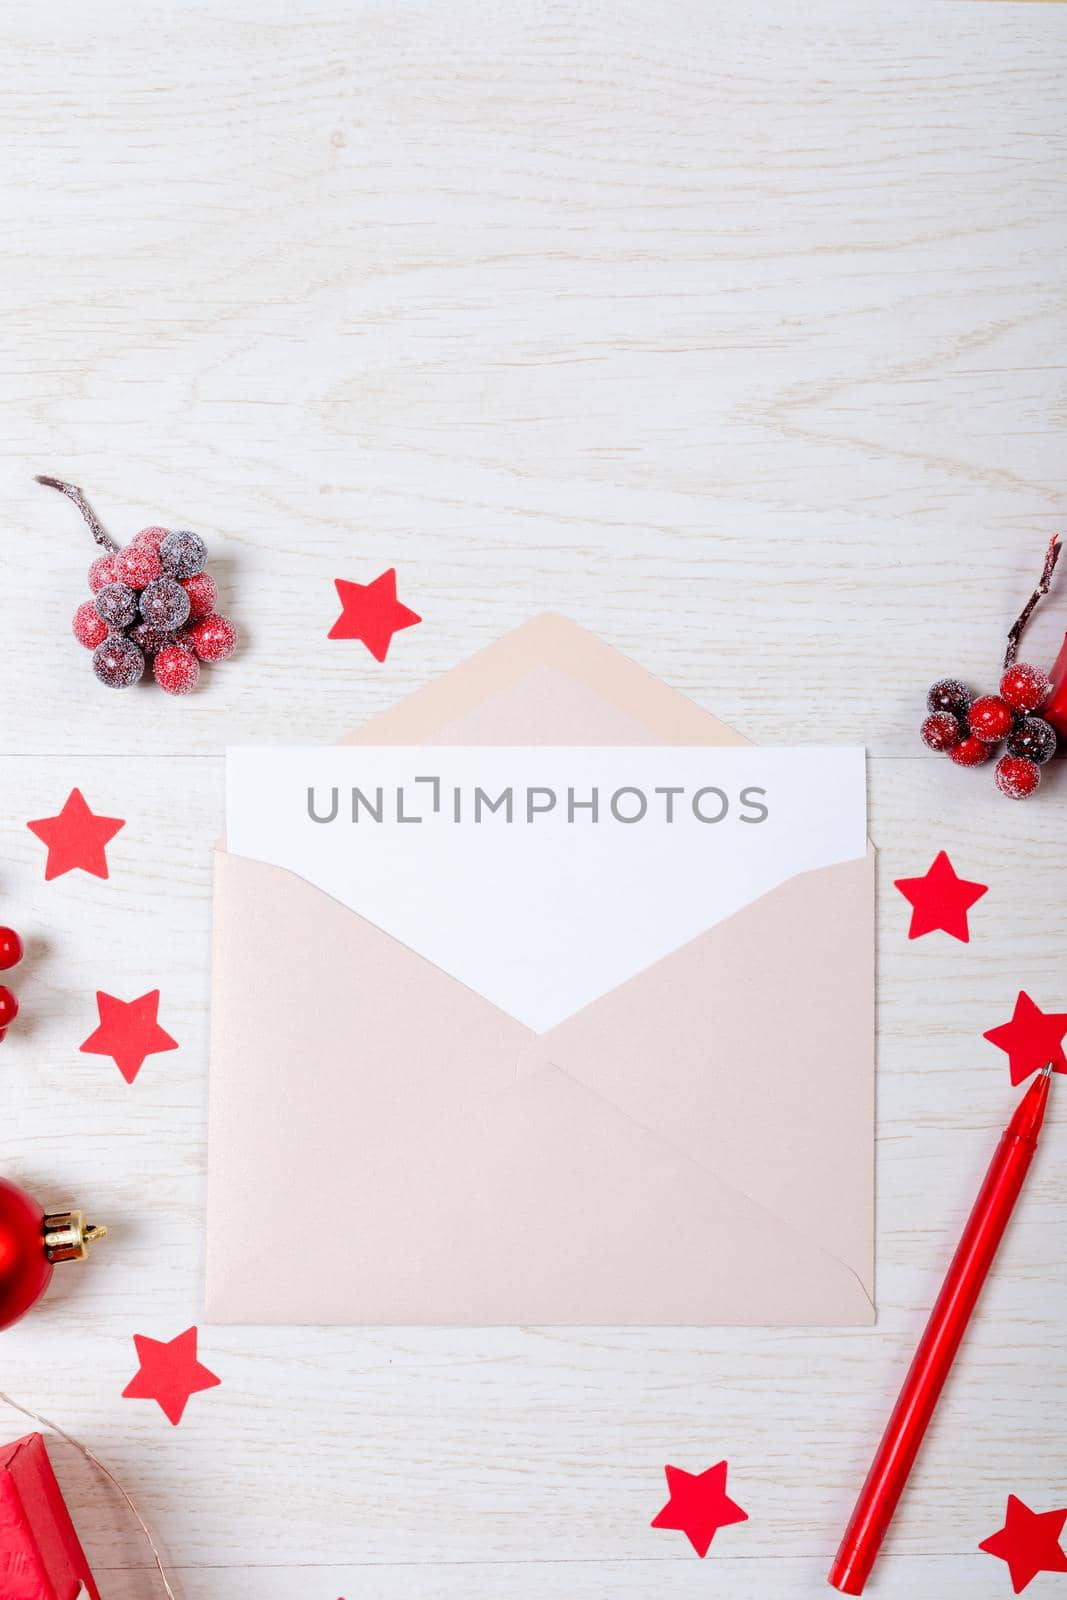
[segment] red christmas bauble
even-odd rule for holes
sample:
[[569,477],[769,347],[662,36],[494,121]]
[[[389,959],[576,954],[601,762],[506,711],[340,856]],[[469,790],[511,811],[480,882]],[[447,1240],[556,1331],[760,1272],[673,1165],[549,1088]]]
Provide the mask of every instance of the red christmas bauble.
[[0,1329],[7,1327],[24,1315],[44,1293],[50,1282],[54,1268],[45,1250],[45,1211],[34,1199],[8,1180],[0,1179]]
[[30,1195],[10,1181],[0,1178],[0,1329],[8,1327],[30,1310],[47,1290],[56,1263],[86,1259],[90,1244],[106,1235],[106,1228],[86,1224],[80,1211],[65,1211],[48,1214]]

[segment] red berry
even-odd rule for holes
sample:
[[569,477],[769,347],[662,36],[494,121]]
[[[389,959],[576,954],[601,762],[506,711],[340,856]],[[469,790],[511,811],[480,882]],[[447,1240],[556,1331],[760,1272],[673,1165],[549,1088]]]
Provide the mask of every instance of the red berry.
[[1000,683],[1000,695],[1014,711],[1028,713],[1036,710],[1047,700],[1052,688],[1051,681],[1047,675],[1030,664],[1017,662],[1005,670]]
[[212,614],[195,625],[191,630],[195,650],[198,657],[204,662],[215,663],[225,660],[233,653],[237,643],[237,631],[229,620],[218,614]]
[[1029,759],[1041,765],[1055,754],[1057,739],[1055,728],[1041,717],[1027,716],[1019,720],[1008,739],[1006,748],[1009,755]]
[[15,1019],[19,1010],[18,1002],[14,994],[5,986],[0,986],[0,1028],[7,1028]]
[[95,675],[106,686],[118,688],[128,687],[140,680],[144,670],[145,660],[143,652],[128,638],[120,634],[112,634],[94,650],[92,665]]
[[164,630],[153,627],[146,623],[140,621],[130,629],[129,637],[146,656],[155,654],[164,648],[171,640],[171,635]]
[[971,698],[970,690],[960,679],[944,678],[932,685],[927,694],[927,708],[930,712],[947,711],[961,714],[966,710]]
[[94,649],[108,636],[108,625],[98,616],[94,601],[88,600],[77,606],[72,623],[72,631],[79,642],[88,648]]
[[133,544],[118,553],[115,560],[118,581],[136,590],[140,590],[162,576],[162,564],[158,553],[147,544]]
[[169,645],[155,656],[153,670],[156,681],[165,692],[176,695],[183,695],[195,688],[199,678],[200,664],[195,655],[178,645]]
[[114,556],[109,554],[98,557],[90,566],[88,575],[90,589],[95,594],[102,588],[117,581]]
[[168,535],[169,530],[159,527],[152,526],[139,531],[134,537],[130,544],[151,549],[158,553],[161,544]]
[[195,622],[205,618],[213,613],[218,599],[217,587],[212,577],[207,572],[202,572],[179,582],[189,596],[190,606],[189,621]]
[[136,619],[138,600],[137,593],[127,585],[116,583],[106,586],[96,593],[94,604],[98,614],[111,628],[121,629],[132,623]]
[[18,964],[23,955],[23,943],[18,933],[10,927],[0,927],[0,970],[7,970]]
[[173,530],[160,545],[160,556],[167,574],[177,579],[193,576],[203,570],[206,562],[206,545],[200,536],[190,530]]
[[1012,728],[1014,721],[1010,707],[996,695],[984,695],[972,702],[968,712],[968,723],[971,733],[984,742],[995,743],[1006,737]]
[[948,752],[960,741],[961,735],[959,724],[956,717],[948,712],[936,712],[929,715],[924,721],[921,728],[921,738],[929,749],[939,752]]
[[5,1037],[7,1032],[6,1028],[0,1028],[0,1043],[2,1043]]
[[1033,794],[1040,785],[1041,773],[1038,765],[1027,758],[1005,755],[997,763],[995,771],[995,783],[1000,792],[1011,798],[1018,799],[1026,798]]
[[178,581],[167,578],[160,578],[150,583],[140,595],[139,606],[142,620],[152,627],[167,631],[183,627],[188,618],[190,601]]
[[976,766],[985,762],[991,756],[992,752],[989,746],[975,736],[971,735],[962,739],[949,753],[951,760],[959,765],[967,767]]

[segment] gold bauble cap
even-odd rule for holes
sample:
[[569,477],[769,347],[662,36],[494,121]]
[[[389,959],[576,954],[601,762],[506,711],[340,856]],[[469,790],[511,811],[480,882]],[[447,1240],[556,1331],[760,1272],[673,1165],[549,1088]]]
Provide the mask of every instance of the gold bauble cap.
[[107,1236],[107,1228],[99,1225],[86,1224],[82,1211],[73,1210],[64,1212],[46,1215],[44,1219],[44,1252],[51,1263],[85,1259],[89,1252],[89,1245]]

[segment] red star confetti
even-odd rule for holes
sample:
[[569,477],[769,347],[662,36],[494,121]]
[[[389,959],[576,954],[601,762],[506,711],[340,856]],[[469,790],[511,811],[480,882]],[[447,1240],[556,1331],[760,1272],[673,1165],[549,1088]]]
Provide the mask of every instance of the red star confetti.
[[967,912],[987,891],[988,886],[958,877],[946,852],[941,850],[924,877],[895,879],[895,885],[913,907],[908,939],[915,939],[940,929],[963,942],[969,942]]
[[1021,1593],[1040,1572],[1067,1572],[1067,1556],[1059,1542],[1067,1517],[1067,1508],[1040,1513],[1033,1512],[1017,1497],[1009,1494],[1004,1526],[980,1544],[979,1548],[1007,1562],[1014,1592]]
[[125,1398],[153,1399],[157,1402],[172,1425],[178,1426],[192,1394],[220,1385],[222,1380],[197,1359],[197,1329],[194,1325],[170,1341],[159,1341],[139,1334],[133,1337],[140,1365],[138,1372],[122,1392]]
[[374,658],[381,663],[385,660],[394,634],[421,622],[421,617],[398,600],[396,592],[396,569],[389,569],[367,586],[340,579],[334,580],[343,611],[329,631],[329,639],[357,639],[363,642]]
[[57,816],[29,821],[26,826],[47,846],[48,852],[45,869],[46,882],[77,868],[104,879],[109,877],[105,847],[125,824],[125,820],[93,814],[79,789],[74,787]]
[[157,1017],[160,994],[158,988],[128,1003],[103,992],[96,993],[100,1024],[80,1047],[81,1052],[112,1056],[126,1082],[133,1083],[148,1055],[179,1048],[178,1043],[158,1024]]
[[1062,1043],[1067,1033],[1067,1014],[1044,1013],[1024,991],[1019,991],[1011,1020],[985,1032],[983,1037],[1008,1054],[1011,1082],[1015,1086],[1050,1063],[1056,1071],[1067,1072],[1067,1059]]
[[684,1532],[699,1557],[705,1557],[715,1535],[720,1528],[747,1520],[747,1513],[726,1495],[725,1489],[728,1466],[725,1460],[699,1474],[692,1474],[671,1465],[664,1467],[670,1497],[667,1503],[652,1521],[651,1526]]

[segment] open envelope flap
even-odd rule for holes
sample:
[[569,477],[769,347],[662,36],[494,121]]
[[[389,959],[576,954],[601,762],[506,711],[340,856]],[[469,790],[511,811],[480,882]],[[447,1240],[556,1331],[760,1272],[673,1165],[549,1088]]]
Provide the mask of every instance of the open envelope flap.
[[[858,1324],[871,1321],[871,1307],[853,1273],[826,1251],[573,1077],[539,1061],[545,1042],[361,918],[283,869],[220,854],[217,864],[216,953],[228,1003],[213,1025],[212,1138],[225,1157],[209,1173],[208,1314],[213,1320],[335,1323]],[[291,983],[303,999],[299,1011],[260,1026],[271,1009],[279,917],[293,930]],[[271,1269],[246,1245],[248,1196],[274,1174]]]
[[537,616],[353,731],[342,742],[364,744],[601,744],[748,745],[750,741],[612,647],[564,616],[548,613]]

